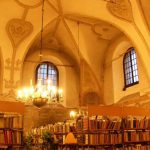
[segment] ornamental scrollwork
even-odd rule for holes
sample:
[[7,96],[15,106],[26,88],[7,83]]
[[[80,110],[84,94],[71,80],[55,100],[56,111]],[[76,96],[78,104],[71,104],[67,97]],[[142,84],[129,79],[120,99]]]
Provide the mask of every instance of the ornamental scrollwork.
[[132,10],[131,4],[129,0],[117,0],[113,3],[108,2],[107,5],[108,10],[115,16],[120,18],[131,22],[133,21]]
[[10,20],[7,24],[6,29],[9,37],[11,41],[13,46],[16,47],[31,33],[33,29],[33,25],[29,22],[22,19],[14,19]]

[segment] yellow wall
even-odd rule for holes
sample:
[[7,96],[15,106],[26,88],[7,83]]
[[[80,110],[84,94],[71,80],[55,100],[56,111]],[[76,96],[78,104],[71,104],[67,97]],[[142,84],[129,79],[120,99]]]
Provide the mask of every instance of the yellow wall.
[[[78,80],[79,76],[77,73],[75,66],[71,63],[64,57],[61,54],[57,53],[51,53],[50,50],[43,49],[42,51],[43,57],[42,62],[47,61],[51,62],[56,65],[57,68],[59,73],[59,87],[63,89],[63,100],[62,104],[65,106],[67,105],[71,107],[77,106],[78,104],[78,95],[77,95],[79,87],[79,82]],[[38,66],[39,62],[39,56],[38,58],[39,53],[40,52],[36,51],[33,53],[29,53],[25,59],[23,66],[22,75],[22,85],[24,86],[28,86],[30,85],[30,81],[31,79],[33,80],[33,84],[37,84],[35,82],[35,77],[36,67]],[[67,65],[69,66],[64,66]]]
[[133,47],[132,43],[126,38],[127,37],[121,36],[109,46],[108,54],[105,61],[105,69],[104,88],[104,100],[106,104],[109,104],[116,103],[122,99],[123,98],[129,95],[135,94],[135,93],[143,91],[149,88],[149,85],[148,78],[145,71],[138,52],[137,53],[136,47],[134,47],[136,52],[137,57],[137,61],[139,78],[139,84],[126,88],[126,90],[122,90],[124,89],[124,77],[123,62],[123,58],[125,53],[129,48]]
[[[137,92],[146,94],[149,92],[150,70],[149,68],[150,64],[150,34],[139,4],[136,0],[130,0],[128,4],[123,2],[123,6],[127,9],[122,9],[122,5],[115,5],[110,9],[115,8],[114,13],[108,9],[108,2],[101,0],[66,0],[58,1],[58,3],[47,1],[45,2],[44,21],[44,37],[49,36],[57,38],[60,48],[59,47],[60,53],[54,52],[49,49],[43,50],[47,57],[43,60],[49,60],[56,63],[73,65],[75,67],[58,67],[60,74],[60,86],[62,86],[64,90],[64,105],[72,107],[79,105],[79,102],[86,92],[92,89],[100,98],[99,102],[101,103],[110,104],[118,102],[125,96],[133,94]],[[18,3],[18,0],[6,0],[0,2],[0,26],[1,32],[0,36],[1,58],[1,84],[2,88],[1,93],[10,95],[16,92],[17,88],[24,85],[28,85],[31,78],[34,79],[34,72],[37,64],[31,63],[27,63],[26,60],[30,59],[36,61],[37,59],[37,51],[33,44],[40,41],[36,41],[40,35],[41,23],[41,5],[32,7]],[[131,46],[136,48],[138,62],[140,83],[123,91],[124,83],[124,78],[122,65],[123,53]],[[95,25],[99,25],[99,27],[113,26],[121,33],[114,38],[112,39],[104,39],[103,33],[97,33],[93,30]],[[20,24],[20,21],[24,21],[20,29],[27,29],[24,25],[29,21],[33,27],[28,35],[24,38],[16,46],[12,41],[22,38],[20,33],[18,37],[14,33],[21,31],[16,25]],[[80,44],[78,40],[78,27],[77,22],[80,22]],[[14,21],[12,25],[8,24],[10,20],[15,18],[19,19],[19,23]],[[129,20],[124,18],[128,13],[129,10],[132,20]],[[79,55],[85,62],[81,68]],[[29,3],[27,0],[25,4]],[[33,4],[37,3],[35,0]],[[106,32],[110,32],[108,29]],[[31,53],[31,48],[33,48]]]

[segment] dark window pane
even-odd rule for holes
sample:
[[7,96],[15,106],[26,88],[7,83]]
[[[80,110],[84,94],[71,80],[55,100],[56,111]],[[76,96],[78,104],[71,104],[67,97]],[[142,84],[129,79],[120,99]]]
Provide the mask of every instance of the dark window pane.
[[124,71],[125,81],[125,85],[126,87],[131,85],[129,84],[133,84],[132,85],[136,82],[139,81],[138,76],[138,70],[136,57],[136,53],[134,49],[133,48],[125,54],[124,59],[124,63],[123,61],[124,65]]
[[37,82],[40,80],[38,79],[42,79],[42,84],[45,85],[47,84],[47,81],[48,79],[51,80],[52,85],[56,86],[58,85],[57,80],[58,82],[58,73],[57,69],[53,64],[49,63],[46,63],[42,64],[38,66],[36,74],[37,78]]

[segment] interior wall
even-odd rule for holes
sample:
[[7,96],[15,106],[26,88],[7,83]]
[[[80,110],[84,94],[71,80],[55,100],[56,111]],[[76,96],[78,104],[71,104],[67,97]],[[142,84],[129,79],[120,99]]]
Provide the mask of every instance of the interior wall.
[[122,99],[123,98],[134,93],[140,92],[144,90],[149,88],[149,85],[148,78],[146,75],[146,73],[136,48],[135,49],[137,57],[137,61],[139,78],[139,84],[129,87],[124,90],[123,91],[124,85],[124,77],[123,62],[123,58],[125,53],[130,47],[134,47],[132,43],[125,37],[121,37],[119,38],[109,46],[108,55],[107,59],[105,61],[105,72],[104,77],[105,75],[104,82],[104,101],[108,104],[116,103]]
[[[48,61],[54,63],[52,64],[56,64],[57,69],[58,67],[59,75],[59,87],[63,89],[63,100],[62,104],[65,106],[70,107],[78,106],[79,93],[78,88],[79,90],[79,83],[78,85],[79,80],[79,76],[77,73],[75,66],[66,59],[67,58],[62,57],[62,55],[58,53],[51,53],[50,50],[47,50],[45,49],[41,51],[44,56],[42,60],[43,61]],[[33,84],[37,84],[35,82],[35,76],[36,68],[38,65],[39,60],[38,56],[39,52],[38,51],[34,51],[34,53],[31,53],[26,56],[23,66],[22,75],[22,86],[29,86],[31,78],[33,80]],[[67,65],[67,66],[64,65],[68,64]]]
[[0,48],[0,84],[1,82],[0,87],[0,94],[2,94],[3,88],[3,79],[4,67],[2,54],[1,50],[1,46]]

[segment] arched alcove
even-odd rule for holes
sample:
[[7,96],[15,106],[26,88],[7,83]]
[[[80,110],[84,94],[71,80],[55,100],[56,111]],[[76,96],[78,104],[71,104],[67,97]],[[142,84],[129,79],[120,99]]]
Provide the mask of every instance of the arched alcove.
[[116,103],[121,100],[128,96],[148,88],[149,87],[148,80],[148,76],[145,76],[146,72],[142,62],[141,57],[139,57],[139,54],[135,46],[135,49],[137,53],[137,59],[139,78],[139,84],[129,87],[124,90],[124,73],[123,62],[123,58],[125,54],[129,48],[133,47],[133,43],[126,37],[124,36],[119,37],[117,40],[110,44],[108,51],[107,56],[105,60],[104,83],[104,100],[107,104],[111,104]]

